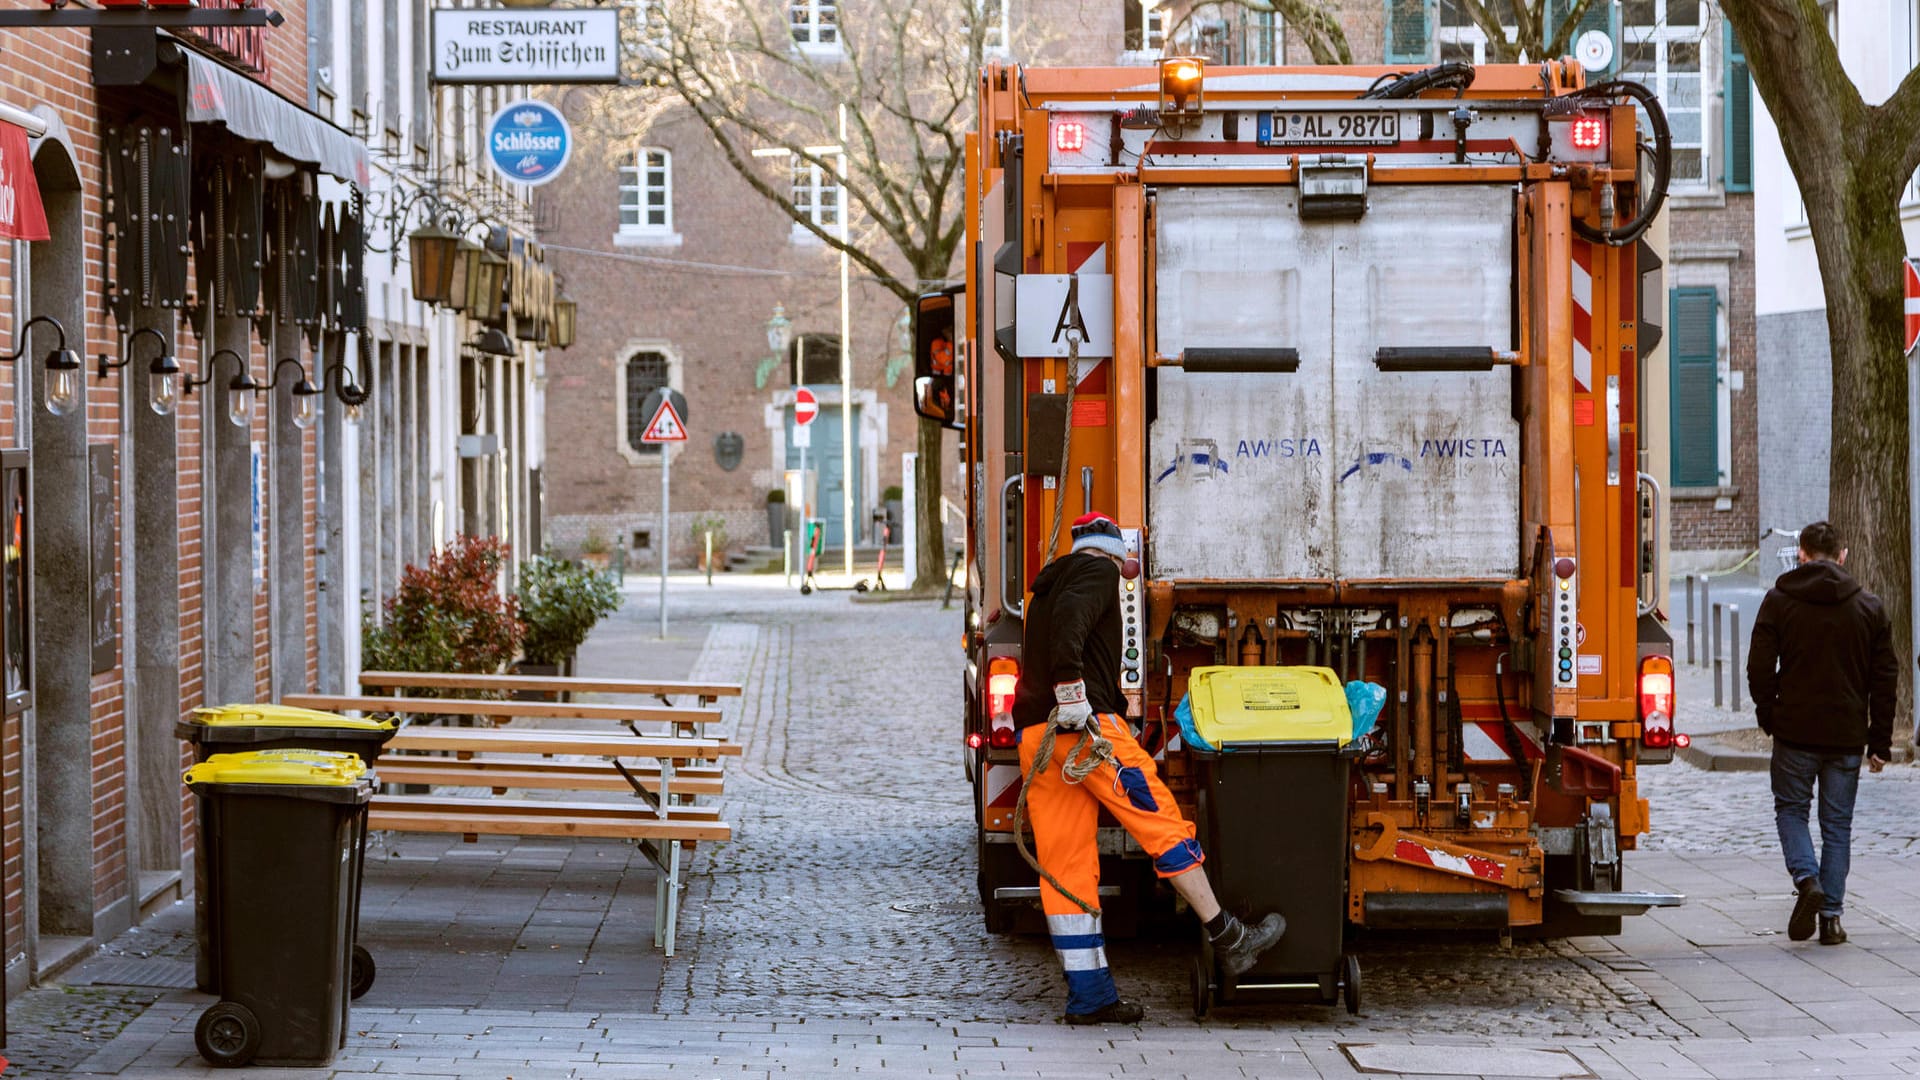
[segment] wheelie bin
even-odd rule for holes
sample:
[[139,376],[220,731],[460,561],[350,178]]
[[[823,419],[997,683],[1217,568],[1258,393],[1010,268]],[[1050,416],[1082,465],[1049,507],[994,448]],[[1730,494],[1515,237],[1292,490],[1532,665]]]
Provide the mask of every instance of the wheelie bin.
[[[392,719],[356,719],[328,712],[269,703],[253,703],[197,708],[174,728],[176,736],[192,744],[196,761],[203,762],[215,754],[254,750],[311,749],[351,752],[371,768],[399,725]],[[195,868],[196,989],[219,995],[217,950],[208,924],[206,859],[199,859]],[[350,984],[351,996],[357,1000],[372,987],[377,970],[370,952],[354,943]],[[358,884],[364,865],[365,833],[362,829],[355,849],[355,924],[357,928]],[[204,834],[199,847],[205,850]]]
[[1199,780],[1197,823],[1210,881],[1223,906],[1245,920],[1275,910],[1286,918],[1286,934],[1251,970],[1231,979],[1220,970],[1203,933],[1193,968],[1194,1012],[1203,1018],[1214,1004],[1256,999],[1334,1003],[1342,997],[1349,1012],[1359,1013],[1360,977],[1357,959],[1344,952],[1350,763],[1354,756],[1351,714],[1337,674],[1327,668],[1202,667],[1191,672],[1189,687],[1193,726],[1211,748],[1191,747]]
[[211,916],[220,1000],[203,1013],[195,1028],[196,1048],[209,1063],[224,1067],[263,1065],[321,1066],[331,1062],[347,1033],[349,953],[357,883],[353,853],[373,790],[373,776],[356,755],[336,751],[280,750],[215,755],[187,770],[186,783],[200,797]]

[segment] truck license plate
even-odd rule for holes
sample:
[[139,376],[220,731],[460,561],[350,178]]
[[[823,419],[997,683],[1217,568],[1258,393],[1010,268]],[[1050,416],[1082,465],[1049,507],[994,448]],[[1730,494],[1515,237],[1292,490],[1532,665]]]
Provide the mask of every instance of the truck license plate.
[[1399,142],[1399,113],[1388,111],[1347,112],[1324,111],[1306,112],[1277,112],[1270,113],[1262,127],[1260,142],[1265,145],[1284,146],[1393,145]]

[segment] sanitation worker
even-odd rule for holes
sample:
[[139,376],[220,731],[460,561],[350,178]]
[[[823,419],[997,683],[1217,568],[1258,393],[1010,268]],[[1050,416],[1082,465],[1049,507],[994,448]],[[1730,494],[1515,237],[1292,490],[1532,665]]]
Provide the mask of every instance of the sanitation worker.
[[[1192,824],[1184,819],[1156,772],[1152,758],[1138,745],[1123,718],[1124,700],[1119,686],[1121,639],[1120,568],[1125,555],[1122,533],[1110,518],[1094,512],[1073,522],[1071,553],[1053,561],[1036,578],[1024,628],[1023,666],[1013,707],[1024,776],[1030,776],[1049,718],[1057,731],[1051,763],[1027,787],[1025,796],[1040,867],[1042,908],[1069,987],[1065,1018],[1068,1024],[1134,1023],[1144,1015],[1139,1004],[1120,999],[1106,961],[1100,913],[1088,913],[1046,879],[1048,875],[1087,904],[1097,904],[1099,869],[1096,825],[1103,806],[1152,855],[1156,871],[1185,900],[1205,926],[1222,969],[1230,978],[1243,973],[1284,934],[1285,920],[1273,912],[1250,927],[1221,908],[1202,867],[1203,855]],[[1114,757],[1077,782],[1062,773],[1071,749],[1089,727],[1112,743]]]

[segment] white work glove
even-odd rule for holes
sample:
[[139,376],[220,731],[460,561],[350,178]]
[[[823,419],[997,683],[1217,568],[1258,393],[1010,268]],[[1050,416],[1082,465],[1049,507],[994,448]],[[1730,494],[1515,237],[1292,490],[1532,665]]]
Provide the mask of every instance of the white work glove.
[[1054,690],[1056,705],[1051,722],[1058,728],[1064,730],[1082,730],[1093,716],[1093,712],[1087,700],[1084,680],[1076,680],[1072,682],[1055,684]]

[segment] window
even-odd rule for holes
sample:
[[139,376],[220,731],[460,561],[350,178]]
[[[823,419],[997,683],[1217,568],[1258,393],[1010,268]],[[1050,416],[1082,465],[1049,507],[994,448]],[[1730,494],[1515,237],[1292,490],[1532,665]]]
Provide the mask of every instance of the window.
[[1166,14],[1163,0],[1157,7],[1148,0],[1121,0],[1123,8],[1123,24],[1126,49],[1130,52],[1150,53],[1157,57],[1165,47]]
[[1389,63],[1428,63],[1432,58],[1436,12],[1436,0],[1386,0],[1384,58]]
[[619,231],[621,235],[670,237],[673,233],[671,156],[668,150],[657,148],[639,148],[627,162],[619,166]]
[[669,385],[670,363],[665,353],[652,350],[643,350],[629,357],[622,372],[624,385],[622,394],[626,447],[634,456],[658,457],[660,445],[643,442],[642,437],[651,418],[644,409],[647,398],[656,390]]
[[[1008,53],[1009,25],[1007,0],[971,0],[971,5],[981,24],[981,46],[983,54],[1004,56]],[[973,38],[973,28],[970,24],[964,31],[970,48]]]
[[791,31],[795,44],[804,51],[826,51],[837,52],[841,49],[837,20],[837,5],[835,0],[789,0],[789,15]]
[[1670,355],[1671,403],[1671,479],[1674,487],[1711,488],[1725,485],[1726,475],[1721,464],[1719,361],[1717,291],[1711,287],[1682,287],[1671,290],[1669,301],[1673,336]]
[[1709,182],[1709,152],[1705,134],[1708,128],[1703,57],[1706,19],[1702,0],[1624,0],[1621,11],[1621,75],[1644,84],[1658,95],[1671,127],[1673,183],[1677,186],[1700,186]]
[[[1438,28],[1435,36],[1438,44],[1438,58],[1440,62],[1459,61],[1477,65],[1489,62],[1488,39],[1484,31],[1473,19],[1465,4],[1457,0],[1440,0],[1438,11]],[[1482,0],[1492,9],[1509,41],[1517,34],[1517,19],[1514,9],[1514,0]]]
[[[796,212],[829,233],[842,225],[842,204],[840,184],[834,174],[796,154],[791,157],[791,198]],[[796,239],[813,238],[814,234],[796,221],[793,230]]]

